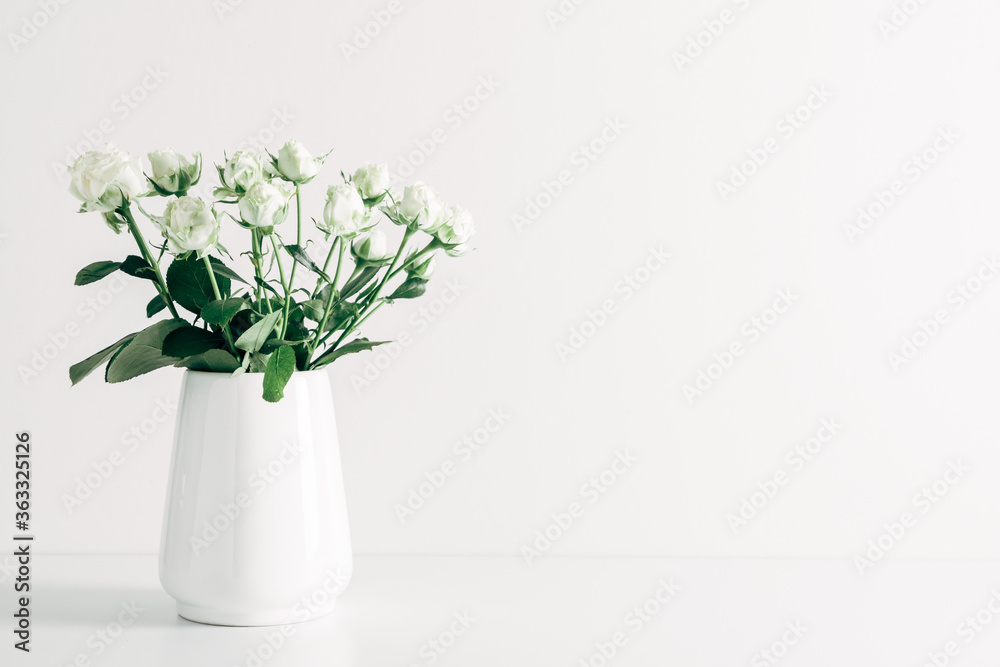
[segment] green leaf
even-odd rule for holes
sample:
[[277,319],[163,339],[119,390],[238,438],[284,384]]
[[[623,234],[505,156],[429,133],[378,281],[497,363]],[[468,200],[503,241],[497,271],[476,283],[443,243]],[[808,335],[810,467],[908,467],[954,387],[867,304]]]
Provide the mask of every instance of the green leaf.
[[336,349],[329,350],[316,359],[312,367],[314,369],[327,365],[344,355],[355,353],[368,350],[383,344],[389,343],[391,341],[370,341],[366,338],[358,338]]
[[255,280],[258,285],[263,288],[269,291],[279,298],[282,298],[275,288],[265,281],[260,279],[255,276]]
[[[206,304],[215,299],[209,275],[203,261],[199,259],[193,253],[184,259],[175,259],[168,269],[166,279],[168,290],[175,301],[187,310],[199,315]],[[216,277],[220,293],[226,298],[231,292],[231,283],[230,279],[218,271],[218,267],[222,266],[221,262],[212,257],[213,269],[216,273]]]
[[294,244],[284,246],[285,248],[297,262],[308,268],[316,273],[326,281],[331,282],[330,277],[309,257],[304,248]]
[[407,299],[416,298],[424,294],[426,290],[427,280],[418,278],[409,278],[401,284],[397,288],[388,298],[389,300],[402,299]]
[[348,298],[364,287],[378,272],[380,267],[372,267],[371,266],[363,269],[354,279],[349,281],[344,287],[341,293],[341,298],[344,299]]
[[129,275],[136,277],[153,281],[157,281],[155,272],[147,261],[140,257],[133,255],[129,255],[120,265],[119,270]]
[[251,353],[256,352],[263,346],[276,327],[282,315],[281,311],[277,311],[265,316],[259,321],[255,323],[241,335],[235,343],[236,347]]
[[221,349],[210,349],[200,354],[188,357],[177,362],[176,366],[198,371],[219,372],[230,373],[241,367],[240,363],[233,355],[226,351]]
[[[214,258],[211,258],[214,273],[218,279],[220,276],[248,285],[249,283],[220,261]],[[221,283],[220,285],[220,292],[221,290]]]
[[166,304],[158,293],[146,306],[146,314],[148,318],[151,318],[152,316],[166,308]]
[[105,261],[99,261],[88,265],[79,271],[76,276],[74,284],[78,286],[92,283],[97,281],[118,270],[121,265],[119,262]]
[[363,200],[365,204],[368,208],[372,208],[376,206],[381,203],[386,196],[388,191],[386,191],[375,197],[371,198],[366,198]]
[[337,303],[331,313],[324,331],[339,330],[345,328],[349,321],[353,318],[359,316],[359,307],[354,303],[350,303],[341,301]]
[[197,355],[214,348],[221,348],[225,342],[221,335],[202,328],[188,325],[180,327],[170,332],[163,340],[162,351],[165,356],[181,358]]
[[304,313],[305,317],[316,322],[320,321],[325,310],[326,302],[319,299],[311,299],[300,304]]
[[295,370],[296,359],[294,351],[289,347],[279,347],[269,358],[264,372],[263,385],[263,396],[264,400],[272,403],[277,402],[282,398],[284,389]]
[[162,355],[163,341],[170,332],[188,324],[182,319],[171,319],[157,322],[140,332],[129,342],[120,348],[109,362],[105,374],[106,382],[113,383],[125,381],[159,368],[175,364],[178,359]]
[[69,372],[72,386],[78,383],[111,357],[124,345],[133,339],[138,333],[132,333],[84,360],[75,364],[70,367]]
[[241,310],[245,307],[245,300],[241,298],[229,298],[231,299],[215,300],[211,301],[202,308],[201,315],[202,319],[207,323],[222,326],[228,324],[233,317]]

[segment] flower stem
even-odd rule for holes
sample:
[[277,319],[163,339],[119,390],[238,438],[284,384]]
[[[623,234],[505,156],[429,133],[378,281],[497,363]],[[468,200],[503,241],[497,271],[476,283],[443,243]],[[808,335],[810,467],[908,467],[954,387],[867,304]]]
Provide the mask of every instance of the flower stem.
[[414,229],[407,227],[396,254],[385,275],[373,292],[369,295],[364,308],[366,309],[377,299],[379,294],[389,279],[395,275],[403,267],[399,267],[400,261],[405,251],[405,247],[410,238],[415,233]]
[[262,280],[260,267],[261,261],[261,256],[260,243],[257,228],[251,229],[252,239],[252,261],[254,266],[255,276],[257,279],[254,289],[258,302],[262,302],[262,288],[260,284]]
[[[280,280],[285,294],[280,337],[283,341],[287,328],[287,324],[289,316],[291,301],[289,284],[285,278],[285,274],[281,260],[275,235],[271,233],[270,238],[275,255],[275,259],[278,267]],[[294,261],[292,272],[294,273]]]
[[393,272],[387,275],[387,280],[390,279],[400,272],[404,270],[410,265],[419,264],[421,259],[423,259],[426,254],[432,253],[440,247],[438,240],[435,238],[430,241],[425,247],[418,251],[406,262],[402,264]]
[[[217,300],[221,300],[222,298],[217,282],[212,264],[207,254],[202,258],[206,267],[214,295]],[[236,349],[227,322],[222,327],[226,340],[233,352],[236,353]]]
[[[297,185],[295,193],[297,222],[296,245],[302,250],[302,220],[301,197],[300,192],[301,186]],[[293,259],[288,287],[287,289],[294,289],[295,274],[298,262]],[[287,308],[286,310],[286,318],[287,316]]]
[[331,258],[335,248],[339,248],[338,260],[336,267],[335,274],[330,285],[330,293],[314,340],[308,347],[306,358],[306,367],[307,369],[315,348],[319,343],[325,331],[326,326],[333,309],[334,302],[339,299],[338,288],[339,277],[343,263],[345,251],[345,244],[343,238],[338,236],[335,239],[324,268],[324,274]]
[[154,271],[156,279],[157,290],[174,318],[180,318],[173,301],[170,295],[164,280],[157,261],[153,256],[130,211],[128,204],[118,209],[126,221],[130,232],[136,241],[144,258]]
[[[345,327],[344,332],[333,345],[331,349],[335,349],[373,313],[384,303],[384,299],[380,300],[379,295],[389,278],[397,273],[397,268],[404,253],[406,245],[415,230],[407,228],[396,254],[385,275],[368,297],[357,315]],[[321,345],[333,332],[331,331],[319,341]]]

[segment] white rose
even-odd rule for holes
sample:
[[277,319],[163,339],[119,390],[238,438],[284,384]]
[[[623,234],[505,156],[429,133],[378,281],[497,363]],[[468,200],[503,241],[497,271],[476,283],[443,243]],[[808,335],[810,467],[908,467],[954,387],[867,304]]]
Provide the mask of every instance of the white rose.
[[432,253],[430,256],[420,261],[416,264],[408,266],[406,270],[408,278],[415,278],[425,280],[429,280],[433,273],[436,267],[436,258]]
[[227,161],[223,168],[222,180],[225,187],[236,192],[246,192],[254,185],[264,180],[264,168],[262,160],[258,154],[246,151],[237,151]]
[[370,225],[371,212],[367,209],[361,196],[355,187],[350,184],[343,184],[328,187],[327,200],[323,213],[323,223],[317,223],[320,229],[331,235],[344,237],[349,239],[366,230]]
[[436,191],[424,183],[418,182],[411,186],[406,186],[396,211],[405,221],[419,229],[432,234],[443,222],[444,205]]
[[191,251],[197,251],[201,257],[214,247],[218,240],[219,222],[214,212],[206,202],[199,197],[184,196],[170,200],[163,216],[158,220],[161,230],[168,242],[170,251],[178,256]]
[[288,142],[280,149],[277,159],[278,170],[287,180],[297,183],[303,183],[313,178],[319,170],[319,160],[315,159],[301,143],[293,140]]
[[355,255],[361,259],[375,264],[386,263],[391,259],[393,255],[387,248],[387,242],[384,233],[378,230],[374,230],[367,235],[356,239],[352,245],[352,249]]
[[238,206],[242,220],[246,223],[255,227],[267,228],[282,223],[287,216],[289,193],[268,181],[263,181],[253,185],[239,201]]
[[359,191],[362,196],[366,199],[373,199],[382,195],[388,190],[390,183],[390,178],[388,165],[383,163],[377,164],[371,163],[367,163],[357,169],[352,177],[352,181]]
[[84,203],[85,210],[109,212],[121,207],[129,200],[138,196],[146,191],[145,182],[138,159],[118,151],[112,144],[106,144],[104,151],[89,151],[75,160],[68,170],[71,177],[70,192]]
[[162,190],[169,193],[185,192],[198,181],[200,174],[200,157],[197,153],[193,162],[188,160],[171,148],[150,152],[147,156],[151,164],[152,172],[151,180]]
[[475,231],[474,221],[470,212],[458,206],[452,205],[447,208],[444,215],[445,221],[436,232],[436,236],[440,242],[450,247],[445,251],[452,256],[457,256],[465,253],[468,249],[468,243]]

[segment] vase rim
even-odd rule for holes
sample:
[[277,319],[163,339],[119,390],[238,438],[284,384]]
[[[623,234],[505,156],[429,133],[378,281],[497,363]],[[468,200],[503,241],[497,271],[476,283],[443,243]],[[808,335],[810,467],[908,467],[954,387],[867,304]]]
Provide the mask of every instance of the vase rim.
[[[263,376],[265,373],[255,373],[247,372],[233,378],[230,372],[208,371],[189,369],[184,369],[186,373],[200,375],[207,375],[223,377],[230,379],[237,380],[243,377]],[[303,371],[295,370],[292,377],[300,375],[308,375],[324,373],[328,370],[325,368],[313,369]]]

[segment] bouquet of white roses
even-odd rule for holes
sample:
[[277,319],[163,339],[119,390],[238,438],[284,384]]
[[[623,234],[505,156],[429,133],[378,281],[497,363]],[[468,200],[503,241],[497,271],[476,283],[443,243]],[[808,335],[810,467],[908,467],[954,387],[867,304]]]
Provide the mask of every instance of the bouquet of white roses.
[[[107,361],[105,380],[118,383],[167,365],[228,374],[263,373],[264,400],[280,401],[292,373],[322,368],[342,356],[386,343],[353,335],[381,305],[422,295],[440,253],[455,257],[466,252],[474,227],[471,215],[462,208],[444,203],[434,189],[419,182],[393,195],[387,165],[366,164],[329,189],[321,218],[313,221],[332,243],[321,265],[310,256],[303,235],[301,188],[315,178],[326,157],[313,158],[300,143],[291,141],[275,156],[239,151],[217,166],[220,183],[211,201],[186,194],[201,178],[201,155],[189,159],[170,149],[149,153],[150,174],[143,173],[138,160],[108,145],[105,150],[88,152],[72,164],[70,192],[83,202],[80,212],[99,212],[113,232],[129,231],[141,252],[119,261],[99,261],[86,266],[76,275],[76,285],[89,284],[118,271],[150,282],[156,293],[145,309],[150,318],[166,310],[170,316],[121,339],[69,369],[74,385]],[[254,268],[252,280],[244,280],[221,260],[232,255],[219,244],[219,232],[225,218],[247,231],[250,249],[244,253]],[[386,235],[375,227],[384,218],[404,229],[397,250],[388,249]],[[159,232],[159,242],[147,241],[132,211],[133,204]],[[292,198],[295,202],[294,244],[286,243],[277,231],[287,219]],[[147,212],[138,200],[149,196],[167,199],[161,214]],[[313,278],[310,289],[296,285],[296,271],[300,266]],[[410,245],[422,233],[426,242]],[[164,272],[166,255],[173,256]]]

